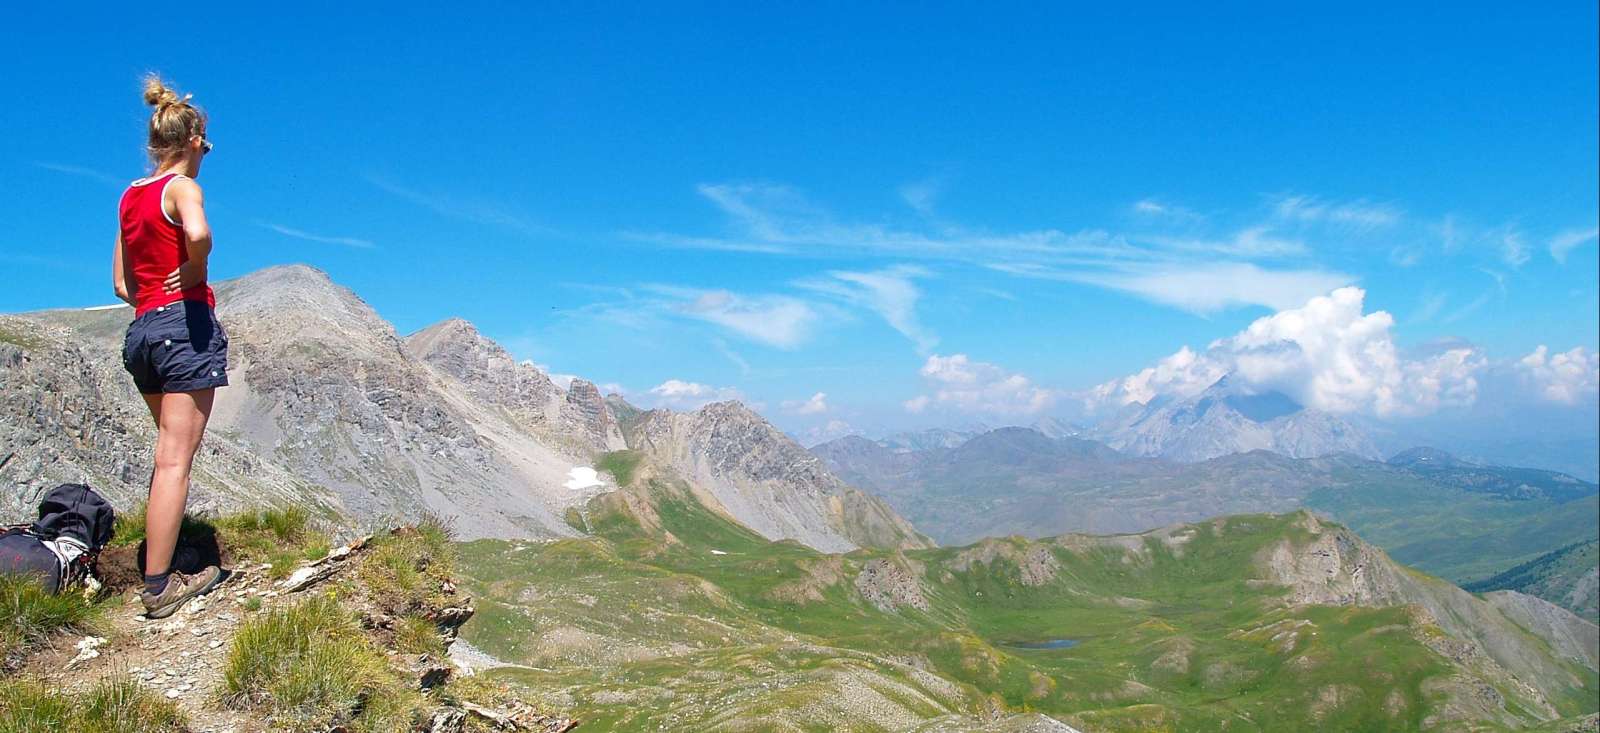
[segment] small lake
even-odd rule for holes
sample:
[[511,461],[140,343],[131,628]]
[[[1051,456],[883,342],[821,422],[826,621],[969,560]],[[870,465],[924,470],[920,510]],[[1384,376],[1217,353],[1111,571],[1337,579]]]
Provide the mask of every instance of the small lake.
[[1050,639],[1052,640],[1021,642],[1011,642],[1001,644],[1008,648],[1043,650],[1056,649],[1064,649],[1073,647],[1079,644],[1081,640],[1073,639]]

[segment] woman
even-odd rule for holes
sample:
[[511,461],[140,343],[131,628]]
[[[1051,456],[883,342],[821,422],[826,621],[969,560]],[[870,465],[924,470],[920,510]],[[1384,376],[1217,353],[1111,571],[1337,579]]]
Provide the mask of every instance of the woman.
[[214,313],[215,298],[205,279],[212,242],[204,211],[202,193],[195,179],[212,144],[206,139],[206,115],[152,74],[145,79],[144,101],[152,107],[147,150],[156,172],[130,184],[119,203],[119,228],[113,257],[113,281],[117,296],[136,308],[125,338],[123,360],[158,426],[154,468],[147,507],[143,601],[148,618],[166,618],[190,599],[207,593],[226,576],[220,568],[210,565],[191,575],[173,569],[174,554],[187,497],[192,464],[211,411],[215,388],[226,385],[227,337]]

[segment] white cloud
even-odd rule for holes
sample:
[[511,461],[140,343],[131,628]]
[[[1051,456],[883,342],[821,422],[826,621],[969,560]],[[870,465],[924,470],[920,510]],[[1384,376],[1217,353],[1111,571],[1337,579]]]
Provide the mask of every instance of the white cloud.
[[724,290],[699,290],[654,286],[650,290],[680,298],[670,309],[681,315],[719,325],[753,341],[785,349],[795,348],[807,339],[817,314],[808,303],[795,298],[777,295],[743,296]]
[[1551,255],[1558,263],[1565,264],[1566,258],[1571,251],[1577,247],[1588,242],[1595,241],[1600,235],[1600,228],[1592,227],[1586,230],[1570,230],[1562,231],[1550,240],[1548,247]]
[[915,310],[922,293],[913,280],[930,275],[926,269],[912,266],[898,266],[871,272],[831,271],[826,278],[812,278],[796,283],[801,287],[837,297],[849,303],[869,309],[881,316],[889,325],[913,342],[921,353],[926,353],[937,344],[938,339],[920,323]]
[[919,396],[903,404],[909,412],[922,412],[934,403],[964,412],[1003,415],[1036,414],[1049,408],[1062,396],[1060,392],[1035,385],[1026,376],[1008,371],[994,364],[974,361],[964,354],[941,356],[930,355],[919,373],[932,391],[929,395]]
[[1508,228],[1498,233],[1499,245],[1502,258],[1507,264],[1514,268],[1519,268],[1531,258],[1527,242],[1520,232],[1512,228]]
[[[1266,225],[1249,226],[1223,238],[1125,237],[1094,228],[1070,232],[1053,228],[996,233],[946,224],[897,228],[889,224],[839,222],[793,188],[767,184],[702,184],[697,190],[729,219],[729,233],[722,236],[688,236],[658,233],[623,233],[627,237],[664,246],[807,256],[862,256],[954,261],[985,266],[1014,275],[1083,283],[1138,293],[1156,302],[1203,312],[1242,305],[1259,304],[1278,306],[1353,280],[1348,276],[1311,267],[1283,270],[1258,266],[1250,261],[1307,256],[1310,248],[1298,240],[1282,237]],[[1354,206],[1326,207],[1322,216],[1339,221],[1370,222],[1380,215],[1367,212],[1365,220]],[[1209,292],[1243,274],[1265,289],[1263,298],[1253,286],[1238,286],[1219,296]],[[1177,209],[1151,200],[1134,205],[1136,213],[1174,213]],[[918,329],[910,329],[925,351],[934,346],[930,336]],[[928,203],[922,192],[912,191],[907,202]],[[1215,277],[1194,277],[1209,272]]]
[[1297,195],[1280,198],[1274,205],[1274,215],[1281,220],[1311,223],[1326,223],[1362,229],[1370,229],[1389,226],[1399,222],[1404,215],[1399,209],[1390,205],[1374,204],[1364,201],[1337,203],[1327,202],[1311,196]]
[[1152,198],[1146,198],[1135,202],[1130,208],[1134,214],[1155,219],[1165,219],[1188,222],[1197,221],[1203,219],[1202,215],[1188,208],[1163,202]]
[[1257,319],[1240,333],[1211,343],[1203,353],[1185,347],[1151,367],[1123,379],[1104,384],[1092,391],[1089,402],[1119,404],[1146,402],[1159,395],[1193,396],[1226,375],[1257,388],[1279,390],[1308,406],[1336,413],[1364,412],[1381,416],[1425,414],[1444,406],[1469,404],[1477,397],[1477,374],[1487,363],[1477,349],[1459,345],[1421,359],[1401,358],[1390,333],[1394,318],[1385,311],[1363,313],[1365,291],[1348,286],[1309,300],[1302,306]]
[[87,178],[111,185],[126,185],[130,179],[120,177],[95,169],[76,165],[46,162],[34,162],[35,167],[55,172]]
[[786,401],[781,405],[785,410],[802,415],[813,415],[825,413],[829,410],[826,393],[818,392],[806,400]]
[[1581,346],[1562,353],[1550,354],[1546,346],[1541,344],[1531,353],[1519,360],[1515,366],[1520,377],[1544,400],[1571,405],[1600,398],[1600,353],[1592,352]]
[[281,225],[267,222],[257,221],[257,225],[285,236],[323,244],[331,244],[362,249],[371,249],[377,247],[374,243],[365,239],[350,237],[320,235]]
[[1318,270],[1267,270],[1248,263],[1216,263],[1142,268],[1119,272],[1062,272],[1038,273],[1034,275],[1089,283],[1134,294],[1146,299],[1198,313],[1209,313],[1241,305],[1259,305],[1277,309],[1284,309],[1303,303],[1312,296],[1352,282],[1354,277],[1340,273]]
[[675,379],[669,379],[647,391],[644,399],[649,407],[670,409],[684,411],[697,409],[709,403],[732,400],[742,400],[743,396],[735,387],[715,387],[695,382],[691,382]]

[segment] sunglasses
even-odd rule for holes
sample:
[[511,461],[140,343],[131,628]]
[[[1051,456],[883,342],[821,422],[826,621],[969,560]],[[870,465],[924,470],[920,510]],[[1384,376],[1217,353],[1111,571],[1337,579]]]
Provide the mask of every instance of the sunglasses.
[[202,141],[202,152],[208,154],[213,150],[213,143],[203,134],[197,136],[200,137]]

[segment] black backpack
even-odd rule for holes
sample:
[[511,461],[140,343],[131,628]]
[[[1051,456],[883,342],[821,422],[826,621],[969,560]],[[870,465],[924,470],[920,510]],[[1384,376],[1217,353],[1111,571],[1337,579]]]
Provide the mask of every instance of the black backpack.
[[0,535],[0,573],[36,575],[50,593],[60,592],[88,575],[100,550],[111,541],[114,531],[115,513],[109,502],[84,484],[62,484],[49,492],[40,503],[38,519],[32,524],[6,528]]

